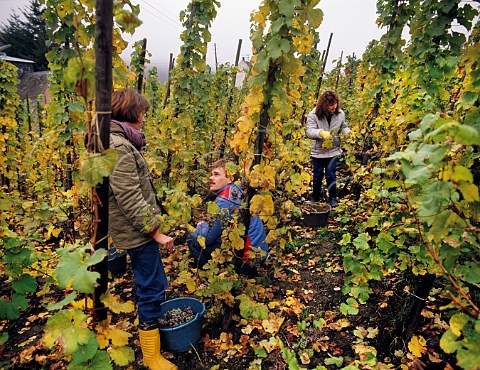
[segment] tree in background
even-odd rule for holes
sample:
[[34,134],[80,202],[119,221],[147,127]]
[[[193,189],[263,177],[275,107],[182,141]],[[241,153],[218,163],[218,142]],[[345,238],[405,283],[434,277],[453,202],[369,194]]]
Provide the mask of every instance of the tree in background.
[[45,57],[48,50],[46,43],[46,24],[42,17],[42,6],[38,0],[32,0],[28,9],[21,10],[25,20],[20,19],[20,15],[14,12],[5,23],[0,26],[0,43],[12,45],[8,49],[7,54],[10,56],[31,60],[35,62],[34,71],[42,71],[48,69],[48,62]]

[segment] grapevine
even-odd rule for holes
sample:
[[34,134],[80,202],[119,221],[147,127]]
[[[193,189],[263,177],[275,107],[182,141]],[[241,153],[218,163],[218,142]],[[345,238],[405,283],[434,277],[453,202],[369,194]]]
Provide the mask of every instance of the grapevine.
[[[305,115],[315,104],[317,82],[322,78],[323,88],[337,89],[356,139],[347,141],[341,163],[354,183],[364,189],[347,198],[333,216],[343,227],[338,232],[346,277],[339,314],[346,320],[374,297],[379,284],[389,279],[405,285],[399,294],[402,304],[417,299],[416,287],[429,280],[442,297],[443,332],[439,345],[444,352],[456,357],[457,365],[466,370],[477,369],[480,307],[478,300],[480,240],[478,236],[480,115],[478,1],[385,0],[377,3],[378,23],[387,30],[380,40],[372,40],[360,59],[355,56],[339,57],[335,68],[321,77],[318,28],[324,17],[317,0],[266,0],[252,13],[251,36],[253,55],[247,80],[241,90],[232,85],[237,68],[227,64],[217,66],[215,75],[204,61],[220,1],[192,0],[181,14],[183,46],[172,73],[170,93],[157,79],[157,70],[140,67],[138,43],[129,70],[119,56],[126,46],[121,32],[132,32],[139,23],[140,7],[126,0],[115,2],[114,55],[114,88],[133,86],[138,78],[146,79],[144,93],[152,103],[145,128],[148,144],[146,156],[165,213],[162,217],[164,231],[182,237],[193,229],[192,225],[206,208],[210,219],[222,219],[223,249],[215,251],[205,269],[192,269],[186,257],[178,261],[167,260],[174,288],[203,298],[209,308],[205,317],[211,321],[228,307],[239,306],[241,332],[265,331],[272,339],[260,343],[242,336],[243,355],[255,347],[251,368],[261,368],[269,355],[293,368],[308,366],[313,357],[306,334],[297,346],[277,335],[286,317],[298,317],[298,323],[288,327],[289,336],[302,335],[310,329],[317,334],[333,321],[309,316],[293,290],[275,304],[272,291],[258,279],[246,279],[237,273],[229,261],[244,250],[249,214],[260,216],[268,229],[273,275],[282,274],[282,264],[288,264],[288,277],[296,273],[294,263],[317,264],[297,240],[293,221],[300,212],[319,211],[301,206],[310,188],[308,146],[303,127]],[[57,348],[56,357],[73,368],[127,366],[135,360],[127,328],[120,328],[113,314],[135,310],[132,302],[121,303],[108,292],[102,299],[112,312],[104,322],[92,324],[90,298],[99,277],[91,268],[102,259],[107,251],[93,251],[89,241],[92,197],[91,184],[84,179],[102,179],[102,165],[92,165],[92,156],[84,148],[84,134],[95,121],[94,0],[42,0],[49,33],[50,100],[34,118],[15,92],[16,72],[13,66],[0,60],[1,133],[0,256],[1,277],[5,287],[0,300],[0,318],[11,321],[23,316],[34,293],[46,301],[52,288],[59,293],[49,305],[42,341],[47,348]],[[220,155],[233,158],[247,197],[231,219],[207,203],[202,206],[208,165]],[[343,362],[350,369],[391,367],[370,347]],[[405,325],[404,312],[398,312],[398,337],[414,348],[419,342],[413,319]],[[179,326],[195,318],[189,306],[167,312],[160,324],[165,327]],[[239,349],[224,332],[220,338],[206,338],[203,343],[218,354]],[[418,366],[417,358],[405,349],[398,360],[403,368]],[[326,234],[313,234],[308,243],[323,243]],[[340,359],[329,355],[324,364],[342,366]],[[430,286],[422,300],[430,300]],[[317,292],[301,291],[304,298]]]

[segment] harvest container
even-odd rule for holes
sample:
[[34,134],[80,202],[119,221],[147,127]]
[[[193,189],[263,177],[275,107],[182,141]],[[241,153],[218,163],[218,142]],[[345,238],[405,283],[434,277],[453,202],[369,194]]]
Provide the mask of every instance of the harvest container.
[[305,202],[302,207],[302,213],[303,217],[304,225],[308,227],[322,227],[327,225],[328,221],[328,217],[331,210],[331,206],[327,204],[323,203],[313,202]]
[[202,302],[195,298],[187,297],[177,298],[166,301],[160,304],[160,316],[173,309],[190,307],[195,314],[195,318],[188,322],[172,328],[159,328],[160,332],[162,349],[174,353],[184,352],[196,345],[201,337],[202,325],[202,318],[205,311],[205,306]]

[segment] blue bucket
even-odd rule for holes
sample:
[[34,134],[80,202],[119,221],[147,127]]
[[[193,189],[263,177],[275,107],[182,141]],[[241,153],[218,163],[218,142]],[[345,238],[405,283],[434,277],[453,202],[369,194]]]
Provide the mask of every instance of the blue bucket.
[[160,317],[170,310],[179,308],[190,307],[196,316],[193,320],[178,326],[171,328],[160,328],[161,344],[163,350],[174,353],[185,352],[197,344],[201,336],[202,326],[202,317],[205,311],[205,306],[202,302],[195,298],[187,297],[177,298],[166,301],[160,304]]

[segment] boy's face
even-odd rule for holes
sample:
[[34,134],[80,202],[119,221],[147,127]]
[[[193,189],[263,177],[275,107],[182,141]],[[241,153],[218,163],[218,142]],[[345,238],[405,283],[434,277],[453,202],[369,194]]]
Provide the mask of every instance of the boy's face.
[[220,167],[218,168],[214,168],[211,173],[212,173],[211,177],[209,178],[210,184],[210,191],[217,191],[221,189],[232,182],[226,175],[225,168]]

